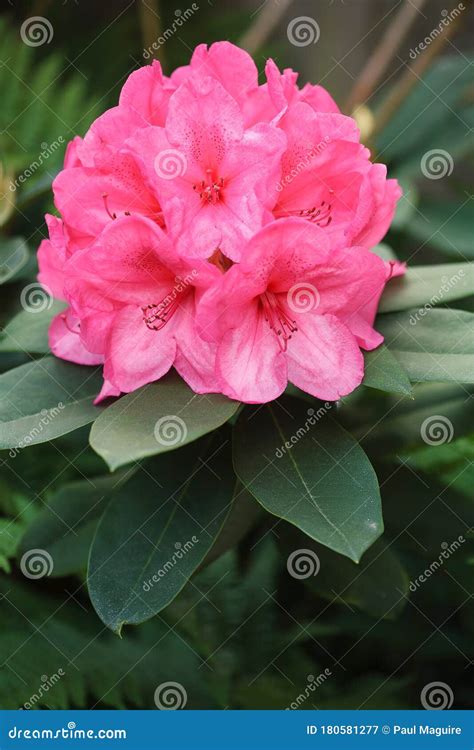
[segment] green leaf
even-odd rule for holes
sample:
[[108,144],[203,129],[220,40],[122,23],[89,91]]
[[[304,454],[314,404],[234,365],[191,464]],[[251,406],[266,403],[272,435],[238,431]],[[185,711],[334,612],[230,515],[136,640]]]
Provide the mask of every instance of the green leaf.
[[406,230],[410,236],[439,250],[459,260],[465,260],[474,259],[474,240],[472,229],[474,222],[474,206],[471,198],[463,202],[457,201],[438,201],[428,200],[420,204],[419,209],[407,225]]
[[292,523],[313,539],[356,561],[383,531],[379,490],[376,475],[367,457],[356,441],[329,414],[318,419],[313,410],[292,399],[285,399],[272,405],[246,409],[241,415],[235,428],[234,449],[234,464],[237,475],[247,488],[269,512]]
[[374,350],[369,352],[364,352],[365,370],[363,385],[387,392],[398,393],[405,395],[411,395],[412,391],[412,387],[407,375],[396,359],[387,348],[383,344]]
[[122,473],[66,483],[53,495],[48,503],[38,514],[21,539],[19,556],[32,549],[42,549],[50,555],[53,562],[51,577],[66,576],[86,569],[90,547],[99,520],[105,509],[110,496],[131,476],[130,471]]
[[404,276],[393,279],[386,287],[378,308],[379,312],[393,312],[407,310],[416,306],[429,308],[474,294],[474,263],[467,262],[458,264],[454,263],[409,267]]
[[95,423],[91,431],[90,443],[93,448],[106,462],[111,470],[144,457],[162,453],[178,448],[221,426],[238,410],[239,403],[228,399],[220,394],[197,395],[174,372],[157,382],[147,385],[121,398],[108,408]]
[[376,323],[377,329],[384,335],[386,345],[395,356],[413,382],[435,381],[440,382],[453,381],[459,383],[474,383],[474,314],[459,310],[443,309],[433,309],[425,312],[424,317],[420,317],[420,310],[415,310],[379,316]]
[[119,634],[124,624],[143,622],[162,610],[176,597],[212,547],[230,509],[235,477],[232,471],[228,436],[216,435],[194,443],[168,456],[159,457],[132,478],[123,489],[115,495],[100,522],[91,549],[88,574],[88,584],[92,603],[102,621]]
[[48,340],[48,331],[52,319],[64,309],[65,303],[51,300],[51,308],[36,312],[24,310],[12,318],[4,328],[0,330],[0,352],[15,352],[46,353],[50,351]]
[[14,237],[0,241],[0,285],[9,281],[25,266],[29,258],[29,252],[25,240],[21,237]]
[[469,61],[463,56],[453,55],[444,57],[434,64],[414,88],[376,140],[377,150],[383,154],[385,160],[391,160],[395,158],[406,157],[412,151],[422,147],[435,129],[442,132],[444,122],[449,121],[452,110],[457,109],[464,92],[471,83],[472,77],[472,68]]
[[375,617],[393,619],[402,611],[406,603],[405,596],[408,592],[408,576],[394,553],[383,539],[378,539],[363,556],[359,565],[306,538],[301,533],[289,531],[280,535],[280,543],[284,553],[288,556],[287,569],[290,575],[293,569],[297,574],[305,573],[303,580],[315,594],[327,600],[344,602],[370,614]]
[[202,564],[202,567],[209,565],[230,550],[238,545],[255,525],[258,520],[263,513],[262,507],[248,491],[238,483],[236,487],[231,509],[221,530],[215,542]]
[[47,357],[10,370],[0,376],[0,449],[22,448],[54,439],[93,421],[101,412],[100,408],[93,405],[93,399],[101,389],[102,377],[100,369],[71,364],[52,357]]

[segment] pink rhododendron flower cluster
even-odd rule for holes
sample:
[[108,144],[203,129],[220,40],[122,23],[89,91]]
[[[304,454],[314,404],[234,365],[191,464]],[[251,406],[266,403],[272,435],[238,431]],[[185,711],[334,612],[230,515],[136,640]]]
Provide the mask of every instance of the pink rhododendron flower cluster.
[[50,347],[58,357],[84,364],[103,364],[104,385],[98,399],[130,391],[160,378],[173,366],[196,393],[219,392],[246,402],[265,402],[280,396],[289,382],[323,400],[336,400],[361,384],[364,369],[361,349],[372,350],[383,340],[373,327],[378,302],[389,277],[404,270],[384,261],[371,251],[388,229],[401,190],[395,180],[387,180],[385,166],[371,163],[369,150],[360,144],[356,121],[343,115],[324,88],[308,84],[299,89],[293,70],[280,71],[271,59],[266,66],[266,83],[258,85],[256,65],[244,51],[226,42],[196,48],[189,65],[165,78],[157,61],[132,73],[122,89],[119,104],[94,121],[84,138],[76,137],[68,146],[64,168],[53,183],[55,204],[62,218],[47,216],[49,238],[39,246],[40,281],[58,298],[67,301],[68,309],[53,320],[50,331]]

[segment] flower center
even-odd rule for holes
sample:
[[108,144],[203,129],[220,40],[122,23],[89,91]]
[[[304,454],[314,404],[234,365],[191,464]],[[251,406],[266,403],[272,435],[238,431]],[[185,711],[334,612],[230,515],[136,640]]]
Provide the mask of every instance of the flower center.
[[193,184],[193,190],[198,192],[200,199],[204,204],[209,203],[216,204],[223,198],[224,179],[221,177],[215,177],[211,169],[206,169],[206,179],[202,180],[198,183]]
[[285,213],[304,218],[305,218],[320,227],[323,228],[327,227],[332,221],[332,204],[331,204],[323,200],[319,207],[314,206],[314,207],[302,209],[296,209]]
[[142,307],[143,316],[143,320],[149,330],[159,331],[166,325],[176,312],[180,305],[191,289],[186,281],[177,277],[176,284],[168,294],[158,303],[153,303]]
[[263,311],[265,319],[269,325],[270,329],[276,334],[280,349],[284,353],[287,349],[288,341],[292,338],[292,334],[297,331],[296,321],[290,318],[284,306],[277,295],[271,292],[265,291],[259,298]]

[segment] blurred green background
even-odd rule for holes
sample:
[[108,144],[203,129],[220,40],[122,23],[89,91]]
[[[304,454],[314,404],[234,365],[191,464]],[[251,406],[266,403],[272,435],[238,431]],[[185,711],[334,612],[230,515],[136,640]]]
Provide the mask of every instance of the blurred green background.
[[[249,528],[239,545],[197,575],[168,610],[139,628],[127,628],[121,640],[105,630],[89,604],[82,573],[37,583],[25,579],[14,560],[20,539],[45,503],[57,503],[58,512],[78,490],[77,484],[106,473],[103,462],[87,447],[87,429],[12,456],[0,455],[0,707],[15,709],[30,703],[46,677],[61,674],[33,705],[46,707],[108,707],[153,708],[156,685],[169,679],[186,685],[189,708],[312,708],[420,708],[420,691],[431,681],[442,681],[452,688],[456,709],[472,705],[471,650],[473,637],[472,577],[474,556],[470,540],[425,584],[409,594],[409,585],[456,537],[471,538],[474,490],[474,412],[471,389],[454,385],[419,386],[415,402],[374,391],[357,396],[348,426],[366,436],[364,443],[382,484],[386,535],[364,558],[361,569],[331,553],[318,550],[324,563],[320,577],[296,582],[286,571],[287,549],[305,545],[284,522],[261,521],[249,499]],[[185,63],[198,43],[225,39],[255,47],[254,57],[261,72],[267,57],[301,72],[301,81],[321,82],[348,113],[356,103],[364,107],[357,114],[365,142],[401,181],[405,192],[386,242],[399,258],[414,264],[474,259],[473,152],[474,140],[473,11],[464,10],[454,32],[399,100],[393,98],[412,60],[409,54],[453,8],[435,0],[420,3],[408,32],[369,95],[351,103],[350,94],[362,70],[401,9],[403,2],[332,0],[321,2],[204,2],[158,51],[166,73]],[[19,309],[19,289],[35,272],[34,250],[45,235],[44,212],[53,209],[49,184],[61,166],[66,141],[84,132],[96,116],[117,102],[120,89],[129,72],[149,61],[143,51],[191,5],[177,2],[24,1],[3,3],[0,19],[0,263],[18,243],[18,271],[13,284],[2,286],[1,325]],[[421,442],[418,427],[424,415],[448,413],[455,427],[455,440],[434,448]],[[315,18],[321,31],[318,42],[301,48],[288,43],[287,24],[299,15]],[[420,167],[423,155],[433,148],[449,153],[455,166],[445,180],[426,179]],[[47,17],[54,32],[49,42],[36,47],[23,44],[19,33],[23,21],[34,16]],[[29,360],[28,355],[0,353],[0,372]],[[381,410],[387,415],[374,430],[364,430]],[[28,175],[13,192],[8,186],[22,174]],[[474,310],[472,297],[462,301],[463,309]],[[33,169],[42,149],[49,155]]]

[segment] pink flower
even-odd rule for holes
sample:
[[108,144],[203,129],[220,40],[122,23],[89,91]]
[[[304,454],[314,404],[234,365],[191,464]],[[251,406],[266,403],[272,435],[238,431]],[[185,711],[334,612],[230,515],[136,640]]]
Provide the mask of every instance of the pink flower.
[[[199,310],[200,335],[217,343],[216,370],[222,392],[232,398],[252,403],[267,402],[280,396],[289,381],[306,392],[324,400],[335,400],[349,393],[362,382],[364,371],[360,346],[371,348],[360,332],[359,313],[375,298],[379,298],[386,280],[386,269],[383,261],[372,253],[361,248],[333,249],[324,230],[301,219],[287,219],[274,222],[260,231],[246,246],[240,263],[233,266],[203,297]],[[370,328],[369,322],[364,318],[365,327]]]
[[176,238],[178,251],[191,257],[209,258],[218,249],[233,261],[239,261],[242,244],[271,219],[270,211],[276,200],[281,158],[286,142],[284,132],[263,122],[245,131],[241,110],[237,103],[216,79],[208,77],[195,79],[190,76],[171,98],[165,129],[155,127],[139,131],[129,148],[141,155],[147,168],[150,183],[155,184],[167,227]]
[[278,123],[287,136],[288,145],[282,160],[282,176],[279,186],[279,196],[273,211],[276,218],[294,216],[300,216],[325,229],[335,243],[358,245],[369,248],[375,246],[384,236],[393,217],[397,200],[402,195],[396,180],[386,180],[386,169],[384,165],[371,163],[369,150],[359,143],[359,132],[353,119],[340,114],[315,112],[308,104],[300,102],[291,105]]
[[53,350],[72,348],[72,344],[58,339],[66,326],[69,331],[67,338],[80,341],[74,349],[92,352],[104,361],[104,379],[118,392],[128,392],[160,378],[173,366],[197,393],[216,390],[214,371],[214,346],[197,336],[195,321],[196,306],[203,291],[219,277],[219,271],[212,265],[199,260],[192,264],[177,257],[168,238],[156,224],[144,217],[125,217],[110,223],[96,243],[74,254],[65,265],[65,296],[71,305],[72,319],[80,322],[76,328],[68,324],[71,314],[59,316],[64,325],[56,321],[51,330],[51,346]]
[[281,394],[288,381],[316,396],[332,401],[353,390],[363,379],[362,349],[376,348],[383,340],[373,326],[379,300],[387,279],[405,269],[385,263],[369,251],[382,239],[390,224],[401,189],[395,180],[387,180],[385,165],[371,163],[369,151],[360,142],[356,121],[343,115],[322,86],[297,86],[297,74],[288,68],[281,73],[273,61],[266,62],[266,81],[259,86],[256,66],[248,54],[226,41],[197,47],[188,66],[178,69],[168,79],[157,61],[134,72],[124,84],[118,105],[97,118],[83,138],[77,137],[68,145],[63,170],[53,182],[55,204],[62,217],[46,216],[50,238],[42,241],[38,254],[40,281],[69,307],[50,324],[50,347],[56,356],[85,365],[103,365],[104,385],[97,400],[127,392],[160,378],[174,366],[195,392],[221,392],[242,401],[265,402]]

